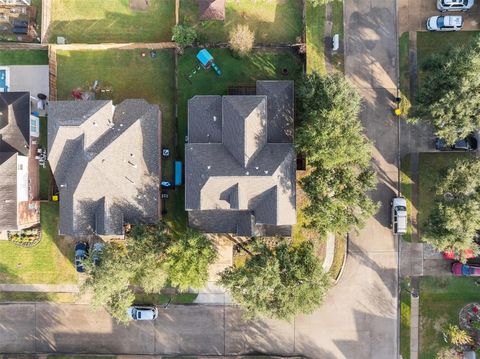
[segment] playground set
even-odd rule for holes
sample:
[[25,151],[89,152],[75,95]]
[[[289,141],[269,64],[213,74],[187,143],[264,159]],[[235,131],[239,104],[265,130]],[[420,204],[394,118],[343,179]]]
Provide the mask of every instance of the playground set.
[[214,62],[214,58],[213,57],[208,50],[204,49],[202,49],[197,53],[196,57],[200,64],[196,67],[187,75],[184,76],[191,85],[191,80],[190,80],[196,73],[202,69],[202,68],[206,70],[213,69],[215,73],[219,76],[221,76],[222,72],[219,66]]

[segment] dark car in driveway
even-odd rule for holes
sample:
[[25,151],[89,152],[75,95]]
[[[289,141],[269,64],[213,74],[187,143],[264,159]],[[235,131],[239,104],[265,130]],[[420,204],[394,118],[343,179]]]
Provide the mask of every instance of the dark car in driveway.
[[473,134],[468,136],[464,139],[456,141],[453,145],[448,145],[445,140],[437,137],[435,140],[435,146],[436,150],[443,151],[471,151],[477,149],[477,140]]
[[85,271],[85,266],[84,268],[83,262],[88,256],[89,247],[88,243],[84,242],[77,242],[75,246],[75,251],[74,249],[75,256],[74,261],[77,272],[82,273]]

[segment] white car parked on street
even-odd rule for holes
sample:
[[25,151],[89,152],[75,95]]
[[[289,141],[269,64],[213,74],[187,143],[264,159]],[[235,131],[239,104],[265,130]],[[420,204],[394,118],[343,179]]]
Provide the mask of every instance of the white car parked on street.
[[468,11],[474,4],[474,0],[437,0],[437,9],[442,12],[449,11]]
[[391,203],[391,223],[393,232],[395,235],[400,234],[405,234],[407,231],[407,208],[406,199],[402,197],[394,197]]
[[154,306],[133,306],[128,308],[127,313],[130,319],[135,320],[154,320],[157,318],[158,314],[158,309]]
[[427,19],[426,26],[427,30],[432,31],[460,31],[463,27],[463,20],[462,16],[448,16],[450,15],[445,16],[433,16]]

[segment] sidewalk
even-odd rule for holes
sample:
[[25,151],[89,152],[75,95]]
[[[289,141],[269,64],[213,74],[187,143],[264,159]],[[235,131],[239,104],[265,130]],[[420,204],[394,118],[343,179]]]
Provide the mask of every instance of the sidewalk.
[[79,286],[74,284],[62,284],[58,285],[50,284],[0,284],[0,292],[27,292],[50,293],[72,293],[79,294]]
[[419,343],[419,297],[415,297],[411,296],[411,314],[410,337],[410,359],[418,359]]

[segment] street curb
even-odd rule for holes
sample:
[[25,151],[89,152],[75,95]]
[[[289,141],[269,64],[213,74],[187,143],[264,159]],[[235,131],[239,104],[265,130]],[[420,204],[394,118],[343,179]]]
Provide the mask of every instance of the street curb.
[[343,274],[345,266],[346,266],[348,253],[349,241],[349,235],[348,232],[344,239],[346,243],[342,266],[340,271],[338,275],[335,279],[334,281],[334,285],[336,285],[340,280]]

